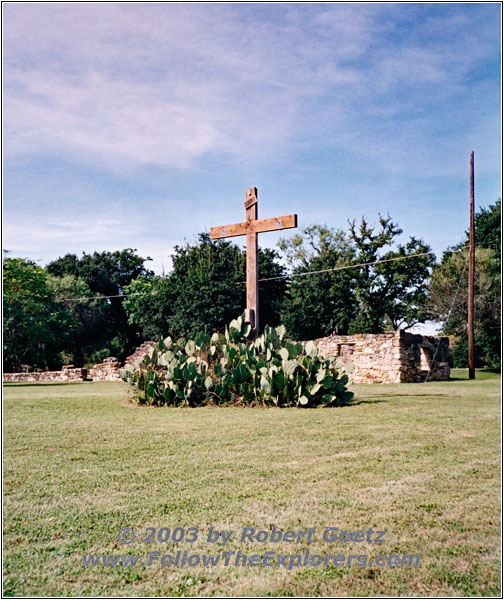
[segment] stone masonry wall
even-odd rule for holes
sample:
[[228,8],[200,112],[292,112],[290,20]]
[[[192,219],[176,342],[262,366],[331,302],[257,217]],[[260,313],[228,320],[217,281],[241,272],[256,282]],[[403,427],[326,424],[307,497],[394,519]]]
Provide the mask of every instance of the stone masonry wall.
[[[60,371],[20,372],[22,373],[3,373],[3,382],[7,383],[11,382],[34,381],[84,381],[88,376],[95,381],[120,381],[121,362],[116,357],[107,357],[102,363],[94,365],[92,369],[88,370],[84,368],[71,368],[65,367]],[[137,365],[142,359],[157,342],[153,341],[147,341],[137,348],[134,354],[133,354],[126,359],[125,364]]]
[[131,355],[127,357],[125,361],[125,365],[129,364],[135,366],[139,364],[146,354],[148,354],[151,348],[154,348],[158,343],[154,341],[146,341],[136,348],[135,352]]
[[[319,348],[322,355],[332,354],[345,362],[352,362],[356,367],[350,377],[356,383],[383,383],[422,382],[428,380],[448,380],[450,375],[449,360],[449,338],[416,335],[402,330],[380,334],[335,335],[311,341]],[[65,368],[60,371],[50,371],[27,373],[3,373],[3,382],[40,381],[84,381],[88,374],[85,368]],[[121,361],[113,357],[109,357],[89,371],[89,377],[96,381],[115,381],[120,380]],[[126,359],[126,364],[137,364],[157,342],[150,341],[141,345],[133,355]]]
[[116,357],[107,357],[102,363],[94,365],[94,366],[89,372],[89,376],[95,381],[120,381],[120,376],[121,362]]
[[323,355],[331,354],[340,358],[344,363],[351,362],[356,366],[350,378],[356,383],[384,383],[421,382],[427,380],[449,380],[450,371],[448,363],[449,355],[449,339],[417,335],[400,330],[381,334],[335,335],[313,341]]
[[33,372],[11,373],[3,373],[3,382],[7,383],[12,382],[35,381],[46,381],[50,382],[67,381],[84,381],[87,376],[87,369],[83,368],[70,368],[59,371],[47,371]]

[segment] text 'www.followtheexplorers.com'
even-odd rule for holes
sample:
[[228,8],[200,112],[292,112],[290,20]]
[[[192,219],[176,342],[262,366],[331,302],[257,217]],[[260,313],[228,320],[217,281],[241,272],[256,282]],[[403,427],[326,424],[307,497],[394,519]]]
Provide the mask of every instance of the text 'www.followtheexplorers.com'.
[[[267,567],[292,569],[303,567],[398,567],[402,566],[419,567],[422,558],[416,554],[380,554],[372,558],[367,554],[349,554],[330,553],[318,554],[305,549],[301,552],[284,554],[270,550],[264,550],[260,553],[245,553],[240,550],[227,550],[223,549],[231,539],[240,543],[314,543],[316,536],[315,528],[299,531],[284,531],[276,527],[269,530],[257,530],[253,527],[246,527],[237,532],[233,530],[217,530],[211,526],[205,536],[197,527],[154,528],[150,527],[143,529],[140,537],[131,527],[122,527],[117,537],[122,544],[131,544],[135,541],[146,543],[166,543],[177,544],[183,542],[191,544],[198,541],[219,546],[219,551],[209,553],[180,550],[164,553],[157,551],[152,551],[144,556],[136,554],[83,554],[82,558],[84,567],[145,567],[156,566],[177,568],[190,567]],[[320,542],[346,544],[350,542],[373,544],[383,544],[386,531],[372,528],[354,531],[340,529],[336,527],[328,527],[323,530]]]

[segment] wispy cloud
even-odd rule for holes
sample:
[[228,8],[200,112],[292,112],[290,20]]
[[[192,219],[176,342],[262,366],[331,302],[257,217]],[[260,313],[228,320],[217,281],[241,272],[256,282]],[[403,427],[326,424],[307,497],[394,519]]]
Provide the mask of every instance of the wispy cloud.
[[49,152],[68,151],[73,157],[81,153],[86,160],[93,156],[98,160],[107,162],[165,164],[179,168],[187,166],[191,160],[219,145],[219,133],[210,117],[179,101],[164,99],[154,86],[140,84],[133,86],[124,81],[111,81],[98,73],[86,74],[77,82],[70,81],[62,76],[39,69],[34,72],[19,72],[10,79],[17,87],[5,110],[7,147],[14,152]]
[[[156,270],[169,269],[172,247],[211,225],[242,219],[241,195],[246,185],[258,185],[274,197],[277,210],[299,212],[299,223],[317,221],[341,225],[346,219],[391,210],[406,231],[409,218],[412,232],[438,241],[440,248],[457,241],[466,224],[458,210],[460,193],[452,184],[465,180],[468,150],[476,150],[479,174],[486,175],[486,202],[493,202],[499,194],[500,152],[500,6],[496,3],[60,3],[6,3],[3,7],[3,73],[4,245],[19,254],[47,261],[67,252],[138,247],[140,254],[153,256]],[[458,219],[448,238],[444,218]]]
[[[408,8],[385,5],[331,5],[289,6],[284,10],[263,5],[250,5],[242,10],[233,5],[129,4],[24,4],[5,6],[5,124],[4,137],[6,154],[53,152],[128,167],[152,163],[184,170],[209,154],[252,160],[267,160],[320,139],[347,151],[358,152],[371,145],[353,132],[364,123],[372,136],[376,136],[376,112],[381,111],[381,127],[395,119],[403,119],[407,127],[419,125],[418,112],[437,111],[443,119],[449,116],[433,98],[463,102],[456,89],[473,64],[492,48],[486,43],[473,50],[470,41],[471,20],[463,15],[430,17],[430,30],[421,18],[417,24]],[[423,42],[427,30],[431,33],[428,48]],[[436,29],[444,36],[431,35]]]
[[53,248],[63,245],[74,248],[78,252],[102,243],[103,239],[108,239],[110,244],[116,244],[119,240],[123,243],[126,238],[138,232],[138,228],[126,220],[107,215],[91,214],[77,214],[74,218],[65,218],[64,214],[57,218],[50,218],[41,223],[36,219],[28,219],[24,216],[18,221],[12,220],[4,224],[4,235],[9,241],[8,250],[16,252],[27,249],[26,244],[27,232],[29,235],[31,249],[37,249],[44,253]]
[[[117,250],[128,247],[134,247],[140,256],[152,259],[146,263],[147,267],[159,273],[171,270],[173,249],[178,240],[153,240],[142,234],[142,226],[133,224],[128,220],[110,216],[89,215],[73,219],[64,218],[50,219],[46,222],[23,218],[20,222],[9,222],[4,224],[5,249],[14,256],[20,256],[38,261],[44,265],[67,252],[77,254]],[[61,248],[65,249],[62,254]]]

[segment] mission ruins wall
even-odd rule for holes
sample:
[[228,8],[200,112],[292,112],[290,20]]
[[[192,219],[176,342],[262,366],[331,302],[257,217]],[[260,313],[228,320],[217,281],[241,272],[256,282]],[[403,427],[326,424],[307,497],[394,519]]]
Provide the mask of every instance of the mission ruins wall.
[[379,334],[335,335],[313,340],[322,355],[330,354],[340,358],[344,363],[351,362],[356,366],[349,378],[356,383],[385,383],[422,382],[428,380],[448,380],[450,376],[449,357],[449,338],[417,335],[401,330]]
[[[449,360],[449,338],[417,335],[400,330],[381,334],[335,335],[313,340],[322,355],[331,354],[342,359],[343,363],[351,362],[356,366],[349,378],[356,383],[385,383],[422,382],[428,380],[448,380],[450,375]],[[3,382],[36,381],[82,381],[88,378],[99,381],[120,381],[121,362],[113,357],[109,357],[89,370],[77,368],[64,368],[60,371],[49,371],[18,373],[3,373]],[[149,341],[141,345],[134,354],[126,359],[126,364],[137,364],[157,342]]]

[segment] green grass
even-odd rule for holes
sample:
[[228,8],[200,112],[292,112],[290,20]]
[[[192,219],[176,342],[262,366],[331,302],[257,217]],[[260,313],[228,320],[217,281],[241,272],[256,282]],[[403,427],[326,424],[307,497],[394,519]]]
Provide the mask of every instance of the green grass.
[[[476,381],[466,381],[463,371],[454,373],[455,380],[441,383],[353,386],[357,400],[351,407],[316,410],[224,408],[178,409],[138,407],[128,403],[125,383],[13,384],[4,388],[4,596],[496,596],[500,595],[500,376],[478,372]],[[224,550],[240,550],[249,555],[267,552],[359,555],[420,554],[420,567],[299,567],[289,571],[282,567],[83,567],[82,554],[139,554],[145,559],[151,551],[205,553],[223,550],[205,541],[210,527],[238,532],[244,527],[315,530],[314,543],[240,543],[236,533]],[[143,543],[140,538],[130,545],[121,545],[116,538],[119,528],[130,525],[141,539],[147,527],[198,527],[201,538],[195,543]],[[386,530],[385,544],[323,542],[322,531],[331,526],[353,531],[373,529]]]

